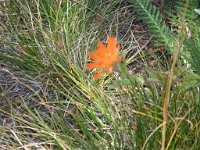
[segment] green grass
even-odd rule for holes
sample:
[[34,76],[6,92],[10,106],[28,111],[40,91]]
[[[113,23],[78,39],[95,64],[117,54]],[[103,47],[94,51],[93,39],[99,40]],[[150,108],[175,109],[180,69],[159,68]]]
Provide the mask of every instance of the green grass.
[[[163,48],[148,45],[143,47],[141,43],[145,40],[152,45],[148,33],[136,23],[131,21],[137,17],[132,6],[119,0],[111,1],[84,0],[80,1],[71,0],[65,1],[52,1],[42,0],[33,2],[17,0],[16,1],[0,2],[3,16],[0,25],[0,64],[4,67],[0,68],[0,118],[0,149],[107,149],[162,149],[163,108],[169,71],[172,65],[169,56],[163,52]],[[194,73],[179,59],[175,67],[171,88],[171,92],[167,115],[168,119],[166,125],[165,146],[169,149],[199,149],[200,133],[200,96],[199,87],[200,75]],[[86,67],[89,60],[88,53],[96,49],[98,39],[106,43],[107,35],[118,36],[121,47],[121,55],[127,54],[126,60],[118,66],[118,71],[96,82],[93,78],[95,71],[89,72]],[[194,24],[191,29],[197,35]]]

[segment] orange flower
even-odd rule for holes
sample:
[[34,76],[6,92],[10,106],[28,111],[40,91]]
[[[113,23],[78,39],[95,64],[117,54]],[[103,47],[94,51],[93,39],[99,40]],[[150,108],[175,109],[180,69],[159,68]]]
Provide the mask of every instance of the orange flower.
[[95,79],[99,79],[100,78],[106,73],[111,73],[113,71],[113,67],[116,62],[121,62],[121,56],[119,59],[118,56],[120,48],[120,46],[117,42],[117,38],[115,37],[109,37],[107,47],[103,45],[101,41],[98,42],[98,47],[95,53],[89,53],[90,58],[95,61],[92,63],[88,63],[87,66],[88,69],[94,69],[94,68],[98,69],[102,69],[102,71],[98,72],[94,77]]

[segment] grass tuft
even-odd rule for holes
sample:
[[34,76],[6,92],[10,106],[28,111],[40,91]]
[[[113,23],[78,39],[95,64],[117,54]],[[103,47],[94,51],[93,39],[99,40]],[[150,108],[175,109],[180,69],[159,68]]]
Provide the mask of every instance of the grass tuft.
[[[121,0],[111,1],[82,0],[54,1],[43,0],[25,1],[17,0],[0,2],[1,13],[0,30],[1,34],[0,39],[0,143],[0,149],[71,149],[153,149],[158,150],[162,148],[171,149],[199,149],[200,133],[199,101],[200,97],[199,87],[200,79],[199,74],[191,71],[181,60],[174,56],[172,64],[169,55],[163,52],[163,48],[157,47],[151,42],[152,36],[147,30],[147,26],[139,19],[131,5]],[[116,68],[116,72],[97,81],[93,79],[93,71],[87,70],[86,65],[89,60],[88,53],[96,49],[98,40],[106,42],[108,36],[117,36],[121,47],[121,54],[124,61]],[[180,41],[175,52],[179,52],[181,45],[186,44],[182,39],[181,33],[179,38],[174,37],[174,41]],[[156,32],[160,36],[165,38],[160,40],[168,46],[165,37],[169,34]],[[197,28],[194,24],[191,28],[197,38]],[[161,20],[157,13],[157,22],[150,22],[158,25]],[[152,16],[155,8],[150,8],[149,15]],[[184,20],[177,22],[185,27]],[[161,27],[159,31],[167,29]],[[187,22],[187,11],[185,16]]]

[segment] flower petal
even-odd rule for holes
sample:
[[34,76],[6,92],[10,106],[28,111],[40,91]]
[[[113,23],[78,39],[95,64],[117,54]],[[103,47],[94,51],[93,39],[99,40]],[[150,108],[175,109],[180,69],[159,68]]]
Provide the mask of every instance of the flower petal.
[[98,41],[98,47],[96,51],[97,52],[89,53],[90,58],[95,62],[91,63],[88,63],[87,66],[88,69],[92,69],[94,68],[98,69],[102,69],[102,72],[97,73],[94,77],[95,79],[99,79],[102,75],[106,73],[110,73],[113,72],[113,68],[115,64],[121,62],[121,57],[118,58],[118,56],[120,49],[120,44],[117,43],[117,38],[115,37],[109,37],[108,40],[107,46],[106,46],[100,41]]
[[119,57],[118,59],[118,63],[122,62],[122,57]]
[[105,47],[101,41],[98,41],[98,47],[96,51],[96,55],[100,57],[105,57],[107,54],[107,47]]
[[113,65],[111,65],[105,69],[106,74],[107,73],[111,73],[113,70]]
[[98,44],[98,48],[102,49],[106,49],[106,45],[105,47],[104,44],[100,41],[98,41],[97,46]]
[[90,58],[94,60],[95,61],[103,63],[107,60],[106,57],[99,57],[97,54],[93,53],[89,53]]
[[106,73],[103,72],[98,72],[94,77],[94,79],[98,80],[99,79]]
[[87,66],[88,69],[92,69],[95,68],[100,69],[105,68],[105,64],[101,63],[88,63]]
[[94,60],[97,60],[98,55],[97,57],[97,55],[93,53],[89,53],[89,57]]
[[116,61],[117,61],[118,54],[120,49],[120,44],[117,43],[117,38],[115,37],[110,37],[108,40],[108,46],[107,47],[112,55],[112,59],[109,61],[112,61],[114,63]]
[[107,47],[112,54],[116,48],[117,44],[117,38],[115,37],[110,37],[109,36],[108,41]]

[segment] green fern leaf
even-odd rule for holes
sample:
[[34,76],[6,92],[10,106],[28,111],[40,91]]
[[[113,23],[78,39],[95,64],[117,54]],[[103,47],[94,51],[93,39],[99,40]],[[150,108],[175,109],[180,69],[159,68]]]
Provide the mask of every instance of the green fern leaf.
[[[156,7],[149,2],[149,0],[126,0],[131,3],[132,3],[134,7],[138,13],[139,16],[144,22],[147,25],[150,32],[154,33],[154,39],[161,45],[166,47],[168,53],[173,54],[174,48],[177,38],[177,34],[174,33],[170,31],[170,30],[166,25],[161,14],[156,8]],[[180,53],[182,57],[187,63],[191,65],[191,66],[196,72],[200,72],[200,48],[196,42],[196,41],[200,41],[200,40],[186,40]],[[181,6],[183,8],[181,9],[182,11],[185,6],[183,2]],[[179,20],[180,21],[181,16],[182,18],[182,13],[180,13]],[[191,15],[187,13],[186,17]],[[193,12],[194,14],[194,8],[193,10],[192,8]],[[195,45],[193,44],[196,43]]]
[[[187,22],[187,28],[190,30],[188,31],[191,37],[188,37],[185,42],[184,45],[184,50],[189,54],[191,58],[189,63],[190,63],[192,68],[196,73],[200,74],[200,36],[199,32],[200,28],[199,26],[200,20],[198,14],[193,10],[196,9],[198,5],[198,1],[194,0],[190,0],[189,9],[188,7],[187,13],[185,19],[186,24]],[[183,14],[183,10],[185,6],[185,0],[180,0],[180,1],[176,3],[176,9],[171,12],[172,15],[169,18],[171,23],[173,27],[178,29],[178,26],[180,21]],[[183,30],[184,34],[186,34],[187,36],[186,30]]]
[[172,33],[166,25],[164,21],[163,22],[163,18],[159,11],[157,11],[156,7],[153,5],[147,0],[126,0],[129,2],[133,4],[136,9],[137,13],[138,12],[140,19],[142,19],[146,25],[147,25],[150,32],[154,33],[154,39],[156,39],[159,43],[159,45],[165,46],[170,54],[173,54],[173,50],[176,39],[175,34]]

